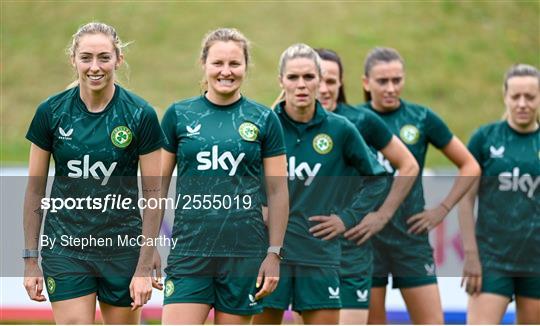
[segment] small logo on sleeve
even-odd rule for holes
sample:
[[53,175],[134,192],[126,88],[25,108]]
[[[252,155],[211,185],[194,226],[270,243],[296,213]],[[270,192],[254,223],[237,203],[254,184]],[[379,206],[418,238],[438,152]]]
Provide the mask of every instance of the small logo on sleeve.
[[199,135],[202,125],[200,124],[198,124],[193,127],[189,126],[186,126],[187,134],[187,136],[192,136]]
[[336,287],[335,289],[329,286],[328,288],[329,294],[329,298],[332,299],[339,299],[340,297],[340,291],[339,287]]
[[504,155],[505,147],[503,146],[498,147],[500,148],[495,148],[494,146],[490,146],[490,157],[493,158],[502,158]]
[[313,142],[313,147],[316,152],[323,155],[328,153],[332,151],[333,145],[333,141],[332,139],[329,135],[322,133],[314,137]]
[[254,141],[257,139],[259,132],[259,128],[258,130],[257,126],[252,123],[248,122],[243,122],[240,126],[238,130],[239,133],[242,138],[247,141]]
[[417,143],[419,139],[420,135],[420,133],[416,126],[407,124],[409,125],[404,125],[401,129],[399,134],[402,141],[406,143],[406,144],[413,145]]
[[132,139],[132,133],[130,129],[128,127],[124,126],[119,126],[115,128],[114,128],[112,132],[111,133],[111,140],[113,144],[117,147],[122,148],[126,148],[131,143]]
[[72,128],[67,131],[66,131],[61,127],[58,128],[60,135],[58,138],[64,140],[70,140],[72,139],[71,136],[73,133],[73,128]]

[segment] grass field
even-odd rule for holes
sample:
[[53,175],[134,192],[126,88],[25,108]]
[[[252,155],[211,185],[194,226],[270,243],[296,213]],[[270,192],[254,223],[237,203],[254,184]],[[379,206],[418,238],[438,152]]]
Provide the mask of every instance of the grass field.
[[[48,96],[61,90],[73,80],[74,74],[63,51],[77,27],[91,20],[103,21],[115,26],[124,41],[133,41],[126,54],[129,70],[124,69],[122,76],[126,86],[152,103],[161,115],[172,101],[199,94],[200,69],[197,62],[201,39],[207,31],[222,26],[237,27],[253,42],[253,64],[243,94],[269,105],[279,93],[277,81],[277,64],[280,53],[292,43],[305,42],[314,47],[330,47],[342,55],[349,101],[354,104],[362,101],[360,81],[363,57],[370,48],[379,45],[396,47],[405,58],[407,78],[404,98],[433,107],[463,141],[467,141],[475,127],[499,118],[502,113],[501,85],[503,72],[513,63],[520,61],[540,66],[540,1],[502,2],[469,1],[405,2],[242,2],[57,2],[1,1],[1,144],[0,162],[5,165],[26,163],[29,144],[24,135],[37,105]],[[439,166],[449,164],[437,151],[431,151],[427,166]]]

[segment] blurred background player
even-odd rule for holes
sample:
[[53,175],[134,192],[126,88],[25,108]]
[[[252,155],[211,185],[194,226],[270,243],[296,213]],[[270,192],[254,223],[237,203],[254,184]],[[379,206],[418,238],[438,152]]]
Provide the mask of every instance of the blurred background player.
[[[540,73],[537,68],[523,63],[510,67],[505,76],[503,90],[504,101],[506,108],[504,120],[480,127],[472,136],[468,148],[482,167],[482,176],[479,183],[475,183],[460,204],[460,220],[465,251],[464,279],[469,295],[467,324],[500,324],[510,300],[516,301],[517,324],[540,324],[540,202],[537,191],[540,180],[540,142],[539,119],[540,97]],[[474,217],[474,204],[478,195],[478,218],[475,226]]]
[[[160,149],[163,143],[163,137],[155,111],[147,102],[116,84],[116,71],[124,62],[123,45],[114,28],[106,24],[94,22],[80,27],[73,37],[69,50],[69,57],[77,75],[75,86],[50,97],[39,106],[26,136],[32,142],[29,160],[29,181],[25,196],[24,213],[25,248],[25,272],[24,285],[31,299],[37,301],[46,301],[42,291],[44,277],[56,324],[94,324],[97,296],[104,322],[110,324],[131,324],[140,322],[140,307],[150,299],[152,288],[152,259],[155,248],[147,246],[141,248],[121,246],[117,243],[117,236],[134,238],[142,233],[147,237],[157,237],[159,225],[159,213],[155,210],[145,210],[143,222],[137,206],[130,210],[109,210],[105,212],[90,210],[60,210],[56,213],[48,211],[43,234],[57,241],[55,247],[42,247],[43,276],[37,262],[38,239],[43,215],[40,206],[40,200],[44,196],[51,154],[55,162],[55,177],[50,198],[83,198],[88,196],[104,198],[108,194],[119,194],[135,202],[138,198],[137,173],[139,162],[142,176],[143,195],[148,198],[159,196],[160,178]],[[112,239],[113,248],[63,246],[59,244],[63,235],[77,239],[89,237]]]
[[367,240],[382,229],[394,214],[410,190],[418,173],[418,165],[412,155],[398,138],[391,132],[383,121],[376,114],[366,110],[360,110],[348,105],[346,101],[345,86],[343,82],[343,67],[340,57],[334,51],[327,49],[315,49],[322,60],[323,75],[320,83],[318,99],[326,110],[347,118],[355,125],[369,147],[374,153],[381,152],[396,169],[397,173],[400,177],[394,179],[393,186],[387,198],[380,208],[377,201],[373,201],[373,206],[369,214],[364,217],[356,226],[349,230],[344,235],[352,241],[341,238],[342,255],[340,267],[340,291],[342,303],[342,308],[340,312],[340,324],[367,324],[373,259],[371,245]]
[[[203,41],[200,60],[204,73],[205,91],[203,95],[174,103],[166,112],[162,124],[168,142],[163,153],[164,190],[168,188],[173,170],[177,165],[176,195],[200,196],[211,195],[220,207],[214,206],[214,200],[208,209],[192,207],[184,202],[176,210],[172,235],[180,241],[168,257],[167,275],[162,323],[167,324],[204,324],[211,307],[215,308],[215,323],[220,324],[248,324],[254,314],[262,312],[262,305],[258,300],[274,290],[279,280],[280,252],[287,223],[288,203],[285,150],[281,125],[273,111],[241,95],[240,89],[245,78],[249,61],[248,40],[236,29],[222,28],[208,33]],[[264,175],[268,204],[268,234],[263,221],[259,193]],[[227,208],[224,197],[241,198],[241,207]]]
[[321,61],[316,52],[306,44],[295,44],[286,49],[281,56],[279,67],[279,81],[283,91],[275,108],[284,130],[289,172],[290,214],[285,240],[285,254],[281,277],[276,291],[264,299],[264,312],[253,319],[255,324],[280,324],[284,313],[291,303],[293,310],[301,312],[304,322],[308,324],[338,324],[341,305],[339,272],[340,254],[340,244],[337,237],[347,229],[356,224],[358,215],[365,216],[365,206],[371,205],[371,200],[380,201],[387,190],[386,180],[382,178],[369,182],[345,205],[342,198],[349,198],[342,187],[354,168],[357,176],[371,176],[384,173],[383,169],[369,151],[357,129],[347,119],[325,111],[316,98],[322,76]]
[[[480,174],[480,170],[474,158],[458,138],[453,135],[443,121],[434,113],[425,107],[405,101],[399,97],[405,82],[404,62],[398,52],[389,48],[375,48],[368,53],[364,65],[363,87],[366,103],[358,107],[363,110],[369,110],[377,114],[387,125],[394,135],[399,136],[418,162],[422,175],[428,144],[434,144],[459,170],[459,175],[446,198],[435,208],[424,210],[425,203],[421,178],[417,179],[410,193],[389,223],[372,240],[374,248],[374,276],[372,286],[368,323],[386,324],[385,297],[388,274],[392,274],[392,287],[400,289],[412,322],[426,324],[443,324],[443,315],[435,270],[432,248],[429,243],[428,232],[440,223],[471,185],[474,180],[461,176],[476,176]],[[389,174],[395,174],[395,169],[382,154],[377,156]]]

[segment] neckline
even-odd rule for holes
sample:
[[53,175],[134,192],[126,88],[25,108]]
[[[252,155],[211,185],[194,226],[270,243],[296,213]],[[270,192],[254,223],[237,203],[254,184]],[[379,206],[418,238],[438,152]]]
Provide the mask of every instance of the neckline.
[[241,97],[239,99],[232,103],[225,105],[221,105],[214,103],[207,98],[206,95],[206,91],[201,97],[204,102],[211,107],[216,108],[214,109],[225,110],[230,109],[235,107],[246,99],[241,94]]
[[113,96],[104,109],[98,112],[93,112],[89,110],[88,109],[86,105],[82,99],[80,95],[80,86],[75,87],[76,96],[76,100],[79,105],[78,106],[81,111],[85,113],[90,115],[97,116],[104,114],[109,111],[112,106],[114,106],[115,103],[118,96],[119,90],[120,87],[116,84],[114,84],[115,87]]

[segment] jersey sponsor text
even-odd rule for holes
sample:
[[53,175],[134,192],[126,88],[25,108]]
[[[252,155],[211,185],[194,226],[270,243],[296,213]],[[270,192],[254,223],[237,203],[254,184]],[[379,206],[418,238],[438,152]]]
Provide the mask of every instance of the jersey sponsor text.
[[[102,161],[98,161],[90,165],[90,157],[88,154],[83,156],[83,161],[79,160],[69,160],[67,163],[68,169],[73,172],[68,173],[68,177],[73,178],[79,178],[88,179],[90,174],[96,181],[101,179],[100,175],[98,174],[98,170],[102,172],[103,176],[102,186],[106,185],[116,166],[118,162],[114,162],[107,168]],[[82,163],[82,170],[80,167]]]
[[288,176],[291,181],[297,178],[300,180],[306,180],[304,184],[305,186],[309,186],[319,171],[322,165],[321,163],[317,163],[312,169],[307,162],[302,162],[297,165],[295,156],[290,156],[288,164]]
[[233,154],[229,150],[219,155],[219,149],[218,145],[213,145],[211,151],[202,151],[198,153],[196,157],[198,162],[201,163],[197,166],[197,170],[203,171],[208,170],[217,170],[220,168],[226,171],[230,169],[229,176],[234,176],[240,163],[244,157],[246,153],[241,153],[235,158]]
[[534,177],[527,173],[520,175],[520,171],[519,167],[514,167],[512,172],[503,172],[499,174],[498,179],[500,183],[499,188],[500,191],[514,191],[512,192],[521,191],[526,193],[529,198],[533,198],[536,189],[540,183],[540,176]]

